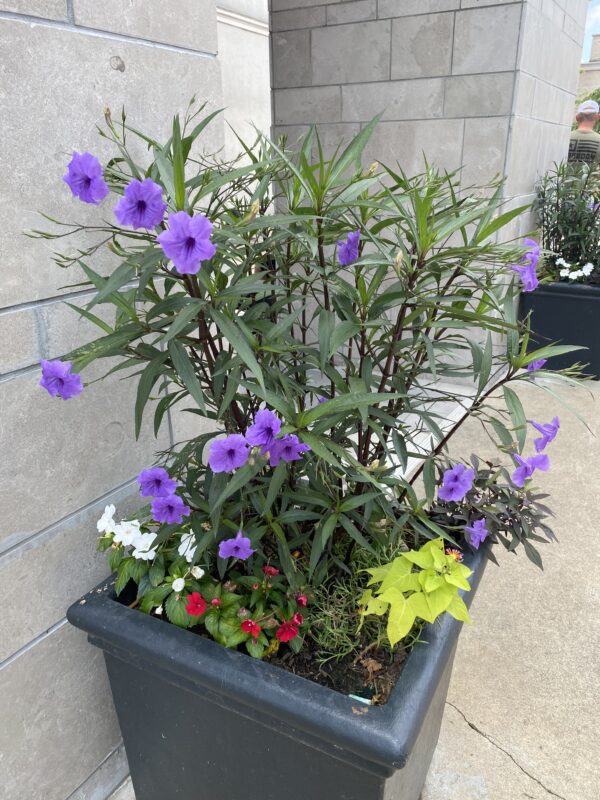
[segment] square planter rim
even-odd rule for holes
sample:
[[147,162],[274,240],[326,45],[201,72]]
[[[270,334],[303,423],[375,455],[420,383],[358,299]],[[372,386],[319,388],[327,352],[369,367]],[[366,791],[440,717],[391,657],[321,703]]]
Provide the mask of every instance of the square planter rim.
[[546,284],[542,284],[533,292],[529,293],[529,296],[533,302],[536,294],[557,294],[579,298],[585,297],[587,300],[591,297],[596,297],[600,298],[600,285],[595,284],[575,283],[569,283],[561,281],[556,281]]
[[[341,748],[365,760],[376,774],[389,775],[405,766],[426,716],[435,689],[452,653],[463,624],[446,613],[436,624],[426,624],[421,635],[423,642],[414,646],[387,703],[382,706],[366,706],[348,696],[238,651],[225,648],[216,642],[121,604],[115,598],[113,578],[109,578],[72,605],[67,612],[68,621],[88,633],[88,641],[124,661],[160,673],[171,683],[207,689],[217,704],[274,728],[282,724],[308,735],[307,744],[332,752],[343,759]],[[468,606],[478,586],[487,560],[487,547],[467,556],[464,561],[473,569],[470,592],[460,592]]]

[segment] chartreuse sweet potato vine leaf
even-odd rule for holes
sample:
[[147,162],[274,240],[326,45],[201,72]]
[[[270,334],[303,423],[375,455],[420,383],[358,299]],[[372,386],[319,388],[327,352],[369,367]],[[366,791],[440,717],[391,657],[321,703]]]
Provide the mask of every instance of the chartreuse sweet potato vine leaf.
[[366,571],[372,576],[367,586],[372,587],[379,583],[378,588],[367,588],[361,599],[361,625],[366,615],[382,616],[388,613],[387,634],[390,644],[394,646],[411,632],[417,618],[432,623],[445,611],[460,621],[471,622],[466,605],[458,593],[460,589],[468,591],[471,587],[467,579],[473,572],[454,557],[445,553],[443,539],[428,541],[419,551],[407,551],[388,564]]

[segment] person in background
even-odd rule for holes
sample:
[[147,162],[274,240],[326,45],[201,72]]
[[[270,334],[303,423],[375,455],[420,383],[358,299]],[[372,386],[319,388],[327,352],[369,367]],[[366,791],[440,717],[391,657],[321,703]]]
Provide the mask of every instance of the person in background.
[[587,100],[580,104],[577,110],[576,119],[578,126],[577,130],[572,131],[570,139],[568,158],[568,162],[573,164],[578,163],[598,164],[600,160],[600,134],[593,129],[600,119],[600,106],[595,100]]

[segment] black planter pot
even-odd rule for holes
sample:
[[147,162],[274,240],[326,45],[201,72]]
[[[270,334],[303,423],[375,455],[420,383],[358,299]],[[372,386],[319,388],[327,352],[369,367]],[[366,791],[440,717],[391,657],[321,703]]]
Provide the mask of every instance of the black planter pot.
[[600,378],[600,286],[579,284],[554,283],[541,286],[533,292],[521,294],[520,315],[523,319],[532,311],[531,327],[535,346],[539,347],[555,342],[589,348],[549,359],[547,366],[552,369],[562,369],[572,366],[575,362],[590,363],[583,372],[597,379]]
[[[374,708],[263,662],[224,648],[214,642],[131,609],[115,600],[110,582],[96,588],[68,610],[68,621],[87,632],[90,642],[103,649],[137,800],[385,800],[418,800],[437,743],[458,636],[462,624],[446,614],[438,624],[425,627],[422,637],[426,643],[414,647],[387,705]],[[471,599],[483,573],[487,556],[484,549],[467,562],[474,570],[465,602]]]

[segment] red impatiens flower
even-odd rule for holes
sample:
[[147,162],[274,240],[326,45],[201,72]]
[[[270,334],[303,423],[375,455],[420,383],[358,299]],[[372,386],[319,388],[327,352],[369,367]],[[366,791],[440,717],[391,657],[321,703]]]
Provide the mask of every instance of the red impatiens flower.
[[280,570],[275,567],[268,565],[266,565],[262,567],[262,571],[266,576],[270,577],[274,577],[280,574]]
[[299,633],[298,628],[292,621],[285,621],[277,630],[275,634],[276,638],[280,641],[285,643],[290,641],[296,637]]
[[297,626],[301,626],[303,624],[304,620],[303,615],[299,612],[297,612],[293,615],[292,620],[293,624]]
[[251,634],[254,639],[258,638],[261,631],[261,626],[252,619],[245,619],[241,624],[241,628],[243,632]]
[[205,612],[207,605],[206,601],[199,592],[192,592],[187,598],[186,611],[191,616],[200,616]]
[[216,597],[211,600],[211,605],[215,607],[217,607],[221,606],[222,602],[222,601],[220,598]]
[[296,598],[297,605],[303,608],[306,608],[308,604],[308,600],[307,596],[303,594],[299,594]]

